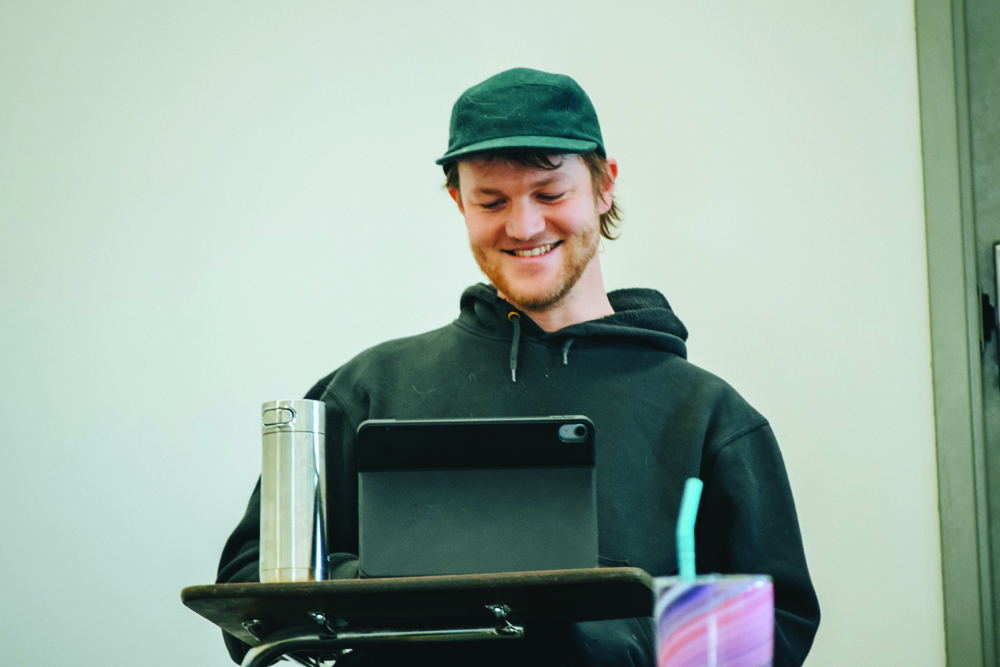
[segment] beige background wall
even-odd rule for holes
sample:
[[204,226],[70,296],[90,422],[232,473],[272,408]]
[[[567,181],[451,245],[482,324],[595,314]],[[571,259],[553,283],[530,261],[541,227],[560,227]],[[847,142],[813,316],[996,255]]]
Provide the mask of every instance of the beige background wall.
[[620,192],[627,225],[603,257],[608,288],[644,285],[663,290],[691,331],[690,359],[729,380],[771,420],[784,450],[824,618],[808,665],[943,665],[943,639],[913,15],[910,2],[525,2],[58,2],[1,0],[0,15],[0,568],[0,664],[225,665],[228,660],[216,629],[180,605],[179,588],[212,581],[221,545],[240,516],[259,470],[259,403],[302,394],[319,378],[370,344],[442,325],[456,315],[460,291],[479,277],[434,159],[444,151],[450,106],[461,90],[504,68],[529,66],[572,74],[589,91],[600,113],[609,152],[621,161]]

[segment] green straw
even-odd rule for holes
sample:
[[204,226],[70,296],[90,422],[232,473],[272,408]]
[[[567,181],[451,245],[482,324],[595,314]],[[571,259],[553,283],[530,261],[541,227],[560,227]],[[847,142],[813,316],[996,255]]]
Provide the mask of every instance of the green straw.
[[681,579],[687,581],[693,581],[696,575],[695,558],[695,543],[694,530],[697,513],[704,482],[696,478],[688,478],[685,484],[676,529],[676,539],[679,573]]

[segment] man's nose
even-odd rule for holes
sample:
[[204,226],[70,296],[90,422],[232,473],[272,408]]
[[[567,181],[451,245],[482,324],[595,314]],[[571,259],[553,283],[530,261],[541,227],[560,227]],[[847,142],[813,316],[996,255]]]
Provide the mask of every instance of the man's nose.
[[545,230],[545,219],[540,207],[534,205],[530,202],[514,202],[509,209],[509,214],[506,223],[506,233],[511,238],[523,240],[531,239]]

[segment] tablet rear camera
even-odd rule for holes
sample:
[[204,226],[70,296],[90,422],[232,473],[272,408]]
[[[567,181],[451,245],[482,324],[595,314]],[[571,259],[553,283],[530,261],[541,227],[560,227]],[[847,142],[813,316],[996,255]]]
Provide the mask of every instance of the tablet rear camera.
[[575,424],[565,424],[560,427],[558,433],[560,440],[569,443],[577,443],[586,441],[588,433],[588,429],[585,424],[577,423]]

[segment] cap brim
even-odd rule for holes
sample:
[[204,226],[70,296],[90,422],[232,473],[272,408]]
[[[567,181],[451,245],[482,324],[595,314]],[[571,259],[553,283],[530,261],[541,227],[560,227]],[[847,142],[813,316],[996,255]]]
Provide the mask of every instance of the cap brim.
[[447,153],[436,161],[436,164],[441,165],[478,153],[501,150],[534,149],[551,150],[556,153],[584,153],[597,149],[599,144],[593,141],[581,140],[558,137],[538,136],[516,136],[492,139],[461,148]]

